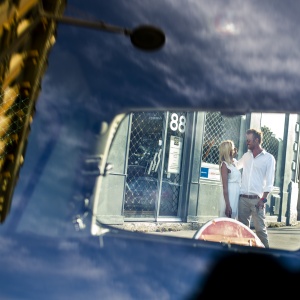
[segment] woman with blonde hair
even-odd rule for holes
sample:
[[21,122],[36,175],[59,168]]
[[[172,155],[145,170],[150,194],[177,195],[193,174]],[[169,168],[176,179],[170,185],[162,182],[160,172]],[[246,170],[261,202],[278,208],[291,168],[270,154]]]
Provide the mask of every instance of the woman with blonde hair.
[[241,179],[241,175],[240,171],[236,168],[235,164],[236,160],[235,158],[236,154],[236,149],[232,140],[226,140],[222,141],[219,147],[219,164],[221,177],[222,187],[223,191],[220,203],[219,214],[220,217],[227,217],[235,219],[239,218],[238,217],[238,205],[240,189]]

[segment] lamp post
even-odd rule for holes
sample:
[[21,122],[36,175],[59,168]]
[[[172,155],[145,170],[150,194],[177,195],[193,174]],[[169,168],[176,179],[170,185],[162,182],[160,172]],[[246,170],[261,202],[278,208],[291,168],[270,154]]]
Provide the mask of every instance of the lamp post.
[[116,26],[108,24],[102,21],[91,21],[64,16],[58,16],[54,14],[43,11],[42,4],[40,4],[38,14],[38,16],[26,30],[21,37],[17,39],[8,47],[0,51],[0,63],[9,55],[17,50],[21,44],[25,41],[27,37],[36,27],[43,18],[47,20],[55,21],[75,26],[84,27],[114,33],[121,34],[130,38],[132,44],[137,48],[144,51],[152,51],[159,50],[165,43],[166,38],[164,32],[159,28],[152,25],[141,25],[133,29],[129,29]]
[[53,20],[62,23],[99,30],[106,31],[113,33],[123,34],[125,36],[129,36],[132,44],[136,47],[141,50],[148,51],[152,51],[160,49],[164,45],[165,41],[165,35],[163,31],[159,28],[151,25],[141,25],[131,30],[131,29],[124,28],[108,24],[101,21],[89,21],[70,17],[66,16],[57,16],[52,14],[46,13],[42,8],[40,11],[40,16],[50,20]]

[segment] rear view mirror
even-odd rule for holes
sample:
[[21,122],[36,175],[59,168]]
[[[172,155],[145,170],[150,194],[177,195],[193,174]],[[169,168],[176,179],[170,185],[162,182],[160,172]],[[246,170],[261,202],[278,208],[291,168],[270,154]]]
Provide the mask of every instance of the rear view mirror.
[[161,230],[163,223],[176,229],[176,224],[185,224],[186,228],[196,228],[218,216],[219,200],[222,194],[219,166],[219,145],[223,140],[232,139],[238,149],[237,158],[241,157],[247,150],[245,133],[248,128],[259,128],[263,133],[263,147],[276,158],[276,170],[274,188],[268,197],[266,205],[267,226],[290,225],[296,223],[299,208],[298,199],[299,184],[298,154],[299,132],[299,118],[297,114],[272,114],[259,112],[233,115],[223,114],[219,112],[191,111],[138,111],[118,116],[110,126],[113,130],[106,132],[102,139],[111,142],[101,153],[102,170],[108,164],[114,168],[105,176],[99,176],[96,180],[92,199],[94,223],[92,232],[97,233],[97,226],[103,224],[131,230],[152,231]]

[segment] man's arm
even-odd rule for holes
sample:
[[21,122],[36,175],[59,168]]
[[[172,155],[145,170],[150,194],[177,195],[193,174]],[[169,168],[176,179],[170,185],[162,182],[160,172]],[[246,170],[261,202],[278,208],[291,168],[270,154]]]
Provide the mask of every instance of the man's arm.
[[274,156],[270,154],[270,158],[268,162],[266,174],[265,179],[266,177],[266,184],[263,189],[264,189],[263,195],[258,202],[256,206],[259,208],[260,206],[262,209],[267,201],[267,198],[269,194],[273,189],[274,185],[275,173],[275,160]]
[[237,169],[242,169],[243,167],[243,165],[244,161],[243,163],[244,156],[244,154],[239,160],[235,160],[234,162],[234,166],[235,165]]
[[274,156],[270,154],[270,158],[268,162],[266,176],[266,184],[264,188],[264,196],[266,192],[267,193],[266,196],[273,190],[275,177],[275,168],[276,162]]

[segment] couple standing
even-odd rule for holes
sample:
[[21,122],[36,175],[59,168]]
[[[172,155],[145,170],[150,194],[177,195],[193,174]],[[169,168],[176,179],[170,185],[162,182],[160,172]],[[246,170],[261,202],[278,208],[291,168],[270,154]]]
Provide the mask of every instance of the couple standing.
[[[262,132],[250,128],[246,133],[246,139],[248,150],[239,160],[234,159],[237,153],[233,141],[229,140],[223,141],[219,146],[221,179],[223,190],[223,196],[220,203],[220,211],[219,216],[233,218],[250,227],[250,218],[252,218],[256,234],[267,249],[269,247],[268,236],[265,221],[265,205],[268,194],[272,191],[273,187],[275,172],[275,158],[261,147],[262,137]],[[240,169],[244,169],[241,175]]]

